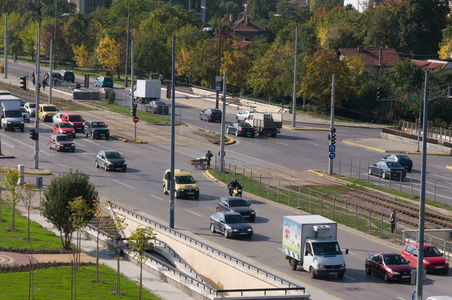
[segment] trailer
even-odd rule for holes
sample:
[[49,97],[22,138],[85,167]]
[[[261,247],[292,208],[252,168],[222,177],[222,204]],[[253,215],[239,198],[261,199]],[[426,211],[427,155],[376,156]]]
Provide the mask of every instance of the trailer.
[[24,130],[24,118],[21,111],[21,104],[22,100],[20,98],[10,95],[0,95],[0,105],[1,109],[0,116],[1,119],[0,123],[2,128],[6,131],[10,130],[14,131],[17,127],[22,133]]
[[282,114],[272,113],[260,113],[256,112],[249,115],[246,122],[250,124],[255,128],[256,134],[260,136],[265,135],[269,135],[272,137],[276,137],[277,134],[280,133],[280,129],[282,128],[282,124],[283,118]]

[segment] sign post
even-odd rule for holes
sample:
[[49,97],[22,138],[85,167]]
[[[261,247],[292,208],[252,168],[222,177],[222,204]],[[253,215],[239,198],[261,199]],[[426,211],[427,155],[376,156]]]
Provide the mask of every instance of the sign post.
[[136,142],[136,128],[138,121],[139,123],[139,118],[137,117],[133,117],[133,121],[135,125],[135,132],[134,139]]

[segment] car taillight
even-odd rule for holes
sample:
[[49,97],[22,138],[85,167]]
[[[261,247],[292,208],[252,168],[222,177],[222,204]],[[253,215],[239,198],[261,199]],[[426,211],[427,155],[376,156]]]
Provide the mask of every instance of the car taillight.
[[212,112],[211,114],[208,116],[212,116]]

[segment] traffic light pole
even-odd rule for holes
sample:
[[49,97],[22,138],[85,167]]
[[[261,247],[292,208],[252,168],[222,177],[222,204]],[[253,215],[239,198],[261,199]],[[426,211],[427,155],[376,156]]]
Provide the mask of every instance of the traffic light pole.
[[332,78],[332,82],[331,103],[331,110],[330,131],[330,137],[329,141],[330,149],[329,153],[328,174],[331,175],[333,174],[333,161],[335,153],[335,150],[333,153],[330,148],[334,148],[335,140],[334,116],[335,112],[334,110],[335,104],[335,74],[333,74]]
[[39,97],[40,89],[40,43],[41,23],[41,19],[39,19],[38,33],[37,38],[36,64],[36,70],[35,89],[36,103],[35,124],[35,128],[36,136],[34,148],[34,168],[37,169],[39,168],[39,111],[40,99]]

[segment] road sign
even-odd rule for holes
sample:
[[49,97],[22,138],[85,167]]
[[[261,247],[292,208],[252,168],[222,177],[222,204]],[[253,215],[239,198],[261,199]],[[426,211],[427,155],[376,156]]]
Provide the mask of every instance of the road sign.
[[335,151],[335,145],[329,145],[329,152],[334,153]]
[[336,155],[335,154],[334,152],[330,152],[329,154],[329,158],[332,159],[334,159]]
[[221,82],[222,78],[219,76],[217,76],[216,79],[216,92],[220,92],[221,90]]
[[139,122],[139,118],[138,117],[134,117],[133,120],[134,124],[135,123]]

